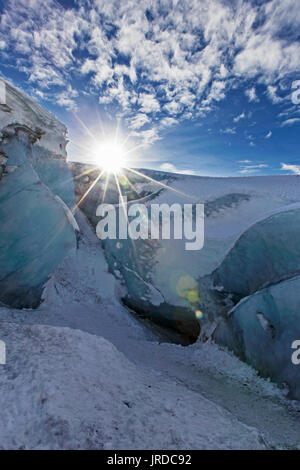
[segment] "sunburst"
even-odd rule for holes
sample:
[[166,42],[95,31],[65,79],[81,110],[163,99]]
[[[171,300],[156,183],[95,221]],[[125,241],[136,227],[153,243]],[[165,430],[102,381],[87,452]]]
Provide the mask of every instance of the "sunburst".
[[[132,189],[136,191],[128,176],[129,172],[164,189],[169,190],[186,197],[195,200],[193,197],[168,185],[156,180],[145,174],[129,166],[130,162],[130,155],[137,151],[143,145],[138,145],[128,149],[128,142],[130,135],[129,133],[122,142],[119,139],[119,120],[113,138],[105,137],[102,122],[100,128],[102,136],[100,142],[96,137],[78,116],[76,116],[78,121],[91,139],[92,142],[89,148],[84,148],[85,151],[88,155],[87,161],[95,166],[99,167],[99,174],[86,191],[74,207],[74,211],[78,208],[98,182],[103,176],[106,178],[102,201],[105,202],[106,193],[110,176],[113,175],[121,203],[125,211],[125,203],[119,180],[120,175],[125,178]],[[86,170],[76,177],[77,178],[94,170],[94,168],[91,170]],[[83,148],[77,144],[73,143],[77,146]]]

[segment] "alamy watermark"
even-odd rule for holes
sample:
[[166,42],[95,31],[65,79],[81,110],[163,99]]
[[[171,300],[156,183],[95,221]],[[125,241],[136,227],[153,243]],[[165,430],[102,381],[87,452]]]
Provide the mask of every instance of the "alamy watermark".
[[6,345],[4,341],[0,340],[0,365],[5,365],[6,363]]
[[300,104],[300,80],[294,80],[291,87],[293,91],[291,95],[291,99],[293,103],[294,104],[296,105]]
[[[300,80],[295,80],[292,84],[291,89],[292,87],[293,93],[292,91],[291,98],[292,102],[296,105],[300,104]],[[294,365],[300,365],[300,340],[296,340],[292,343],[291,348],[296,351],[294,351],[291,357],[291,360]]]
[[295,340],[292,344],[291,348],[295,350],[292,355],[291,359],[293,364],[296,365],[300,365],[300,340]]
[[96,230],[98,238],[102,240],[107,239],[120,240],[130,238],[133,240],[144,239],[164,240],[177,239],[185,239],[185,250],[199,250],[203,248],[204,244],[204,204],[175,204],[169,205],[165,203],[161,204],[150,204],[149,206],[139,203],[127,203],[127,198],[123,197],[117,205],[103,203],[98,206],[95,215],[101,218],[97,225]]
[[0,104],[6,105],[6,86],[5,82],[1,79],[0,80]]

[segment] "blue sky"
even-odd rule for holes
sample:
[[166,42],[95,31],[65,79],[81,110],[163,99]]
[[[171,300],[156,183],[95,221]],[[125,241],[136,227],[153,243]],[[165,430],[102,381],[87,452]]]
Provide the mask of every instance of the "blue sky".
[[35,98],[38,102],[53,112],[68,126],[70,135],[69,154],[70,159],[82,159],[87,157],[91,134],[100,140],[114,134],[117,126],[119,139],[126,138],[127,149],[138,147],[132,154],[131,165],[207,175],[247,175],[300,173],[299,135],[300,123],[300,5],[298,0],[146,0],[92,0],[46,0],[0,0],[1,15],[0,26],[0,48],[1,74]]

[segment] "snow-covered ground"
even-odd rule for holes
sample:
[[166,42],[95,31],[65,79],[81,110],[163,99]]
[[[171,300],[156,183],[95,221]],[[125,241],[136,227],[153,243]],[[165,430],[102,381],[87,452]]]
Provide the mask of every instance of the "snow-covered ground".
[[44,293],[44,302],[38,310],[15,310],[4,307],[0,309],[0,339],[5,341],[7,346],[7,365],[0,367],[1,394],[0,399],[0,444],[2,448],[19,448],[180,449],[241,449],[296,448],[300,446],[299,405],[285,399],[284,392],[257,376],[256,372],[229,353],[211,343],[197,343],[188,347],[183,347],[157,340],[156,331],[135,320],[118,300],[120,286],[109,272],[98,240],[83,215],[77,212],[77,220],[82,232],[78,250],[70,253],[50,279]]

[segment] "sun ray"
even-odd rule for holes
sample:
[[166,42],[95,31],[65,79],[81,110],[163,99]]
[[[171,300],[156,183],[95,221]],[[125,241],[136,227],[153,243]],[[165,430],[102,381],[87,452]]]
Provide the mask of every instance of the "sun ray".
[[[127,224],[128,230],[129,228],[129,223],[127,211],[126,209],[124,199],[121,190],[118,180],[117,176],[114,172],[114,175],[116,183],[120,197],[121,203],[123,209]],[[131,241],[132,245],[135,254],[136,256],[137,255],[135,243],[134,244],[134,240],[129,236],[129,237]],[[137,270],[139,271],[139,267],[138,264],[137,263]],[[138,263],[137,258],[137,256],[136,257],[136,264],[137,262]]]
[[188,198],[193,200],[196,201],[196,198],[181,191],[177,190],[174,188],[158,181],[138,171],[131,168],[125,168],[129,171],[138,175],[139,176],[143,177],[148,180],[161,186],[166,189],[173,191]]
[[99,111],[97,107],[96,112],[98,119],[100,128],[102,135],[103,139],[104,138],[106,134],[104,130],[104,127],[102,119],[99,113]]
[[73,113],[74,116],[78,121],[87,133],[93,140],[97,142],[97,139],[96,138],[91,131],[79,117],[76,113]]
[[121,190],[119,182],[117,178],[116,172],[115,174],[114,172],[114,176],[116,184],[119,194],[121,202],[121,204],[123,208],[127,223],[128,226],[128,219],[127,212],[125,208],[125,204],[123,196]]
[[80,199],[76,204],[74,208],[73,207],[73,212],[77,211],[76,210],[82,202],[94,187],[100,179],[104,172],[105,171],[101,171],[98,176],[90,186],[86,192]]
[[131,137],[132,133],[130,132],[129,131],[127,135],[122,142],[122,145],[125,145],[129,138]]
[[85,151],[88,150],[85,148],[87,147],[80,144],[79,143],[72,140],[67,141],[70,143],[68,144],[71,144]]
[[116,144],[118,142],[118,138],[120,125],[120,120],[121,119],[117,118],[117,124],[115,132],[114,143]]
[[106,178],[104,190],[102,200],[102,204],[104,203],[107,190],[108,184],[110,178],[110,174],[108,173],[107,172]]
[[[138,194],[137,190],[136,189],[133,185],[129,179],[126,174],[123,173],[123,176],[126,180],[133,191],[137,194]],[[125,168],[125,169],[129,170],[126,168]]]
[[[83,177],[84,176],[88,175],[93,172],[97,170],[96,169],[95,167],[91,167],[91,168],[85,170],[81,172],[77,175],[72,176],[69,178],[64,179],[62,184],[66,185],[67,184],[71,182],[73,182]],[[80,162],[68,162],[72,164],[76,163],[81,164],[83,164]],[[83,165],[85,165],[84,163]]]
[[144,147],[143,146],[141,143],[140,145],[138,145],[129,149],[125,152],[124,151],[124,156],[129,154],[139,149],[140,148]]
[[[95,171],[95,168],[94,167],[86,170],[85,170],[79,174],[73,177],[72,179],[76,180],[84,176],[88,175],[94,171]],[[76,163],[78,162],[74,162],[72,163]]]
[[[92,147],[86,146],[87,145],[82,145],[70,139],[69,144],[73,145],[79,149],[82,153],[78,154],[80,155],[77,154],[77,159],[81,157],[82,158],[81,160],[77,160],[74,162],[72,163],[90,164],[93,164],[92,161],[87,159],[86,156],[88,154],[92,153]],[[99,144],[99,142],[96,143]]]

